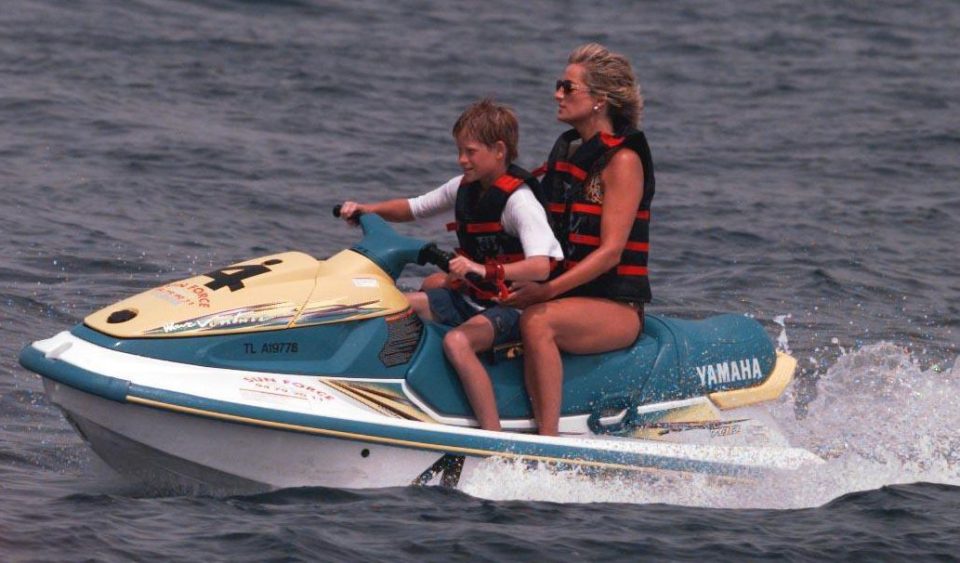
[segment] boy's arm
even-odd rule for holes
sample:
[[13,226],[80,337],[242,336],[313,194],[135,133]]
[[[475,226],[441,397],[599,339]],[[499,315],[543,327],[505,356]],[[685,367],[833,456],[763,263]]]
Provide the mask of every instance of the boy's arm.
[[[550,258],[546,256],[532,256],[522,260],[503,265],[504,274],[503,279],[513,281],[541,281],[548,278],[550,271]],[[464,278],[469,273],[474,273],[482,278],[486,276],[487,270],[484,265],[474,262],[462,255],[451,259],[449,266],[450,273],[457,277]]]
[[563,259],[562,249],[549,224],[544,207],[529,189],[521,188],[508,199],[502,218],[505,231],[519,238],[523,247],[525,260],[503,265],[506,279],[517,281],[540,281],[548,279],[551,268],[551,259],[558,262]]
[[356,221],[356,217],[360,214],[369,213],[373,213],[378,215],[388,221],[397,222],[413,221],[414,217],[410,205],[407,199],[393,199],[386,201],[368,204],[363,204],[351,201],[344,202],[341,209],[341,217],[349,221]]
[[452,178],[442,185],[431,191],[417,197],[412,198],[408,200],[412,215],[416,219],[431,217],[453,209],[455,205],[458,189],[463,176],[458,176]]
[[506,264],[504,266],[505,279],[515,281],[540,281],[545,280],[549,277],[550,271],[550,258],[547,256],[532,256],[520,261]]
[[362,203],[347,201],[342,204],[341,217],[350,222],[356,222],[356,215],[364,213],[374,213],[389,221],[396,222],[405,222],[432,216],[452,208],[455,202],[457,190],[462,176],[457,176],[435,189],[423,195],[409,199],[401,198],[374,203]]

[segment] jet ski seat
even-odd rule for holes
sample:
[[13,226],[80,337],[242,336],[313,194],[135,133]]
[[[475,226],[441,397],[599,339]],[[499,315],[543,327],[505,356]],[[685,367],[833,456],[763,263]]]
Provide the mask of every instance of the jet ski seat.
[[[776,358],[772,344],[761,327],[747,317],[730,314],[690,322],[647,314],[643,335],[631,347],[601,354],[581,355],[564,354],[564,381],[561,415],[566,416],[581,414],[605,415],[613,411],[645,404],[703,396],[713,392],[759,386],[772,371]],[[472,417],[472,412],[456,373],[437,364],[446,361],[442,348],[442,336],[449,328],[426,322],[423,344],[413,359],[406,380],[407,389],[439,415],[454,417]],[[522,346],[506,344],[481,358],[491,377],[501,419],[532,418],[532,413],[523,380]],[[750,362],[749,377],[719,373],[732,363]]]

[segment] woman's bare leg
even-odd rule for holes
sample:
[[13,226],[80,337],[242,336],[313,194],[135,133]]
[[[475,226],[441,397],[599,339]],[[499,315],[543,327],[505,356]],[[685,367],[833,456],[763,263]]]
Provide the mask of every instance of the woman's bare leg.
[[598,353],[627,347],[636,340],[640,329],[640,319],[637,310],[626,304],[600,298],[572,297],[545,302],[527,308],[521,316],[520,325],[524,348],[525,380],[540,435],[557,435],[562,397],[563,371],[560,351],[578,354]]

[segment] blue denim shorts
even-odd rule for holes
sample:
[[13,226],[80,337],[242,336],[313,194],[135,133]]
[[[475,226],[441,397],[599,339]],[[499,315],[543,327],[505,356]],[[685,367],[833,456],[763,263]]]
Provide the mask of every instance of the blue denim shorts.
[[509,342],[515,342],[520,340],[519,324],[520,310],[499,305],[495,305],[487,308],[479,308],[467,301],[463,294],[457,291],[446,288],[427,289],[426,293],[430,309],[437,322],[453,327],[458,326],[476,315],[482,315],[489,320],[494,330],[494,346]]

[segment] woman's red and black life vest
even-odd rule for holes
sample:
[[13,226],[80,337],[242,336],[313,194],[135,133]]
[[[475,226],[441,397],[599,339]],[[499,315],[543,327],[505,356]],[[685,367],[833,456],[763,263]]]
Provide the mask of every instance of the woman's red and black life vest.
[[619,264],[595,279],[570,291],[567,295],[603,297],[620,301],[649,302],[651,298],[648,269],[650,205],[654,194],[655,184],[652,157],[644,133],[628,127],[614,135],[600,133],[582,144],[570,155],[570,144],[580,138],[576,130],[570,130],[559,137],[549,156],[542,184],[554,233],[563,246],[565,259],[558,273],[571,268],[599,246],[602,203],[602,187],[599,176],[614,154],[623,149],[633,150],[640,157],[644,176],[643,195]]
[[447,225],[448,230],[456,230],[459,244],[457,252],[478,263],[508,263],[523,260],[525,256],[520,239],[505,232],[501,220],[503,212],[509,198],[525,183],[529,186],[539,201],[543,201],[540,184],[534,176],[515,165],[511,165],[505,174],[496,179],[488,189],[484,189],[479,181],[461,185],[458,189],[455,205],[455,222]]

